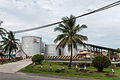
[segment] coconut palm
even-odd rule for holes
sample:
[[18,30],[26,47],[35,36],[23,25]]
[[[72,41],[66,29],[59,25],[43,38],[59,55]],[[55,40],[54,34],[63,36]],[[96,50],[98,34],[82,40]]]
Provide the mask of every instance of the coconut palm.
[[[7,32],[4,28],[0,27],[0,35],[2,38],[6,35]],[[0,25],[1,27],[1,24],[4,22],[0,20]]]
[[76,25],[76,21],[75,16],[71,15],[69,19],[69,17],[64,17],[62,18],[63,22],[64,23],[58,24],[60,25],[53,30],[58,31],[62,32],[61,33],[61,35],[60,33],[54,41],[55,43],[59,42],[56,48],[63,48],[67,46],[68,46],[68,50],[71,52],[71,56],[70,60],[69,67],[71,67],[72,59],[73,52],[73,48],[76,49],[77,49],[77,47],[78,45],[83,46],[84,46],[84,42],[82,42],[88,40],[87,36],[85,36],[77,33],[83,29],[87,28],[87,26],[85,25],[80,25],[82,26],[78,25],[80,24]]
[[18,39],[15,39],[15,37],[12,31],[9,32],[8,33],[8,37],[6,37],[8,38],[4,37],[2,42],[1,40],[2,46],[2,51],[5,53],[9,53],[9,61],[11,58],[11,53],[15,51],[15,53],[18,48],[17,46],[18,42],[17,43]]
[[0,27],[0,36],[3,38],[6,34],[7,32],[4,28]]

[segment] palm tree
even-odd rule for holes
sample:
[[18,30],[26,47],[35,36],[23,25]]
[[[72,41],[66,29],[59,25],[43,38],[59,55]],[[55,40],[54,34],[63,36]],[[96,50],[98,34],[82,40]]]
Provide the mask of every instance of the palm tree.
[[17,43],[18,39],[15,39],[15,37],[12,31],[9,32],[8,33],[8,38],[4,37],[3,40],[2,42],[1,40],[2,44],[2,51],[5,53],[9,53],[9,61],[11,57],[11,53],[15,51],[15,53],[18,48],[17,46],[18,42]]
[[77,33],[83,29],[87,28],[87,26],[85,25],[80,25],[82,26],[78,25],[80,24],[76,25],[76,21],[75,16],[71,15],[69,19],[69,17],[64,17],[62,18],[63,22],[64,23],[58,24],[60,25],[53,30],[58,31],[62,32],[61,33],[61,35],[60,33],[54,41],[55,43],[59,42],[56,48],[63,48],[67,46],[68,46],[68,50],[71,52],[71,56],[69,66],[70,68],[72,63],[73,48],[76,49],[77,49],[77,45],[84,46],[85,46],[83,41],[84,41],[88,40],[87,36],[85,36]]
[[0,35],[3,39],[4,35],[5,37],[7,32],[4,28],[0,27],[0,28]]
[[[0,27],[0,35],[2,38],[6,35],[7,32],[4,28]],[[0,20],[0,25],[1,27],[1,24],[4,22]]]

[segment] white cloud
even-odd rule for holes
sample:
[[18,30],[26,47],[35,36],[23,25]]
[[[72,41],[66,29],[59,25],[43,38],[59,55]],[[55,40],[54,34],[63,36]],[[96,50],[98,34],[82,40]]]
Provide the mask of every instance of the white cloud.
[[[86,0],[88,1],[80,0],[0,0],[0,17],[4,22],[2,26],[8,30],[12,30],[12,31],[30,28],[39,26],[47,24],[54,22],[60,21],[62,17],[67,16],[71,15],[69,14],[77,15],[75,16],[91,11],[108,4],[114,2],[114,0]],[[119,44],[120,36],[119,32],[120,26],[119,22],[120,16],[120,10],[119,8],[120,6],[118,6],[105,11],[104,11],[89,15],[90,16],[83,17],[79,19],[77,19],[77,23],[84,24],[88,25],[88,29],[82,31],[81,33],[88,36],[89,40],[88,42],[91,43],[115,48],[120,47],[120,42]],[[22,38],[20,37],[28,35],[37,36],[42,36],[45,43],[53,43],[54,38],[56,37],[58,33],[53,31],[54,27],[58,26],[56,25],[51,27],[39,30],[28,32],[17,34],[16,35],[17,38]]]

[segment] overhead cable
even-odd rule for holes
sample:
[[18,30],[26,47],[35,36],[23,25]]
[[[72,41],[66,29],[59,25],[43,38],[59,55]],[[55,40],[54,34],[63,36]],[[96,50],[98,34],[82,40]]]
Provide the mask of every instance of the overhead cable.
[[[75,19],[85,16],[98,12],[108,9],[114,7],[118,5],[120,5],[120,0],[115,2],[100,8],[87,13],[83,14],[79,16],[74,17],[77,18]],[[62,23],[64,21],[60,21],[58,22],[57,22],[45,25],[33,28],[27,29],[22,30],[14,31],[14,33],[19,33],[31,31],[39,29],[48,27],[58,24]]]

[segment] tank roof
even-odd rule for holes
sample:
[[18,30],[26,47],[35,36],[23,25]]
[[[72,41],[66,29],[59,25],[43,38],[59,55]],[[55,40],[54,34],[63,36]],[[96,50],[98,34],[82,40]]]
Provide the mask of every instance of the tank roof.
[[46,44],[44,45],[51,46],[56,46],[56,44]]
[[24,36],[21,38],[29,37],[40,38],[42,37],[34,36]]

